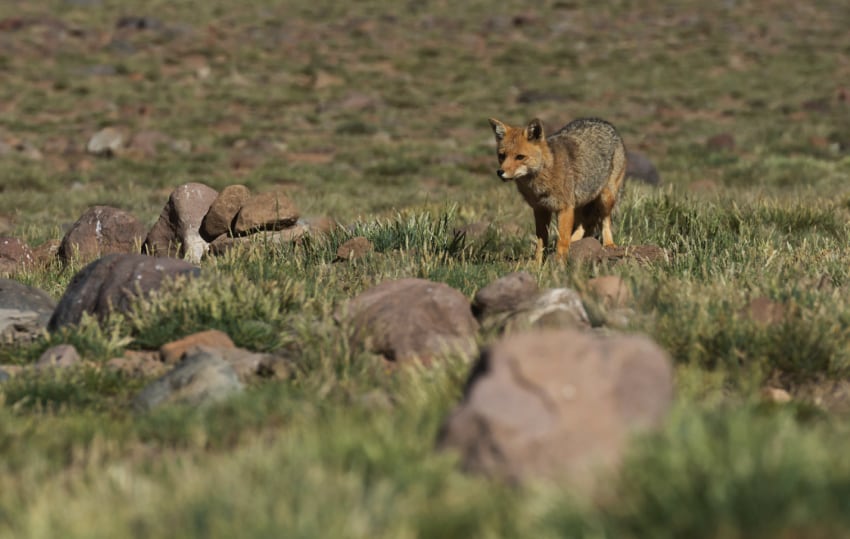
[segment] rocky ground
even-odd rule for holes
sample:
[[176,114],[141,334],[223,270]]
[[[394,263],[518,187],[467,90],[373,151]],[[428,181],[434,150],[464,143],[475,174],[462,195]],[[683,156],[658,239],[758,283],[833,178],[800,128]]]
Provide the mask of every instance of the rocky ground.
[[[173,3],[143,8],[105,0],[45,0],[0,4],[0,510],[0,537],[182,536],[427,537],[840,537],[850,528],[845,505],[850,469],[843,450],[849,438],[850,291],[850,121],[850,10],[842,3],[739,2],[714,5],[556,2],[538,6],[356,3]],[[576,116],[602,116],[617,125],[629,149],[629,177],[614,217],[617,248],[604,248],[592,236],[573,243],[567,262],[535,263],[532,213],[512,187],[497,180],[489,116],[517,123],[538,116],[552,130]]]

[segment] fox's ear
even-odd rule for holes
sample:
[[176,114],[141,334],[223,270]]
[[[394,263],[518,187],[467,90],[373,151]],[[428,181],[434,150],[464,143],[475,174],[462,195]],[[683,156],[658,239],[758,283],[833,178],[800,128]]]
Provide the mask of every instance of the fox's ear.
[[489,122],[497,139],[500,140],[504,138],[506,134],[507,129],[506,125],[499,121],[493,118],[489,118]]
[[543,136],[543,127],[542,123],[539,119],[535,118],[528,125],[526,129],[526,136],[529,141],[533,141],[541,139]]

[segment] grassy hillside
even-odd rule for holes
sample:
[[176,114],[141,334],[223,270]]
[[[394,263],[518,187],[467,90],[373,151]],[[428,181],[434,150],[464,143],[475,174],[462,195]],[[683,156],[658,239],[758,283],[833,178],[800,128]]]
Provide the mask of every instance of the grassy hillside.
[[[850,427],[850,37],[850,6],[839,0],[811,4],[781,0],[729,2],[543,2],[531,9],[519,2],[341,2],[40,0],[0,2],[0,233],[23,238],[34,246],[59,238],[90,204],[116,205],[152,225],[174,186],[197,180],[218,189],[241,182],[257,192],[283,186],[307,216],[331,216],[349,227],[324,240],[270,248],[260,245],[201,263],[203,276],[186,290],[140,305],[135,316],[98,326],[92,322],[21,348],[0,348],[0,364],[26,365],[52,344],[72,342],[90,366],[67,373],[18,376],[0,386],[0,537],[504,537],[665,538],[841,537],[850,535]],[[458,472],[454,456],[434,452],[436,430],[461,393],[469,365],[457,359],[434,367],[387,372],[378,360],[347,346],[331,316],[337,303],[385,279],[414,276],[448,283],[470,297],[489,281],[516,269],[532,272],[543,286],[583,286],[594,275],[616,274],[626,279],[636,296],[629,330],[650,334],[677,362],[677,404],[663,431],[636,441],[613,499],[596,505],[544,484],[515,489]],[[669,251],[670,264],[534,265],[532,213],[512,187],[498,180],[490,116],[517,124],[539,116],[552,129],[578,116],[600,116],[616,124],[629,148],[647,154],[662,175],[661,188],[630,181],[615,215],[615,239],[622,245],[655,244]],[[149,349],[206,327],[224,329],[243,348],[287,354],[297,367],[290,381],[259,383],[237,398],[204,410],[170,409],[134,417],[127,403],[146,381],[118,376],[101,365],[128,350]],[[164,141],[149,152],[139,141],[108,159],[85,152],[89,138],[106,125],[134,134],[157,132]],[[12,276],[59,297],[79,266],[53,265]],[[374,241],[377,253],[352,263],[332,264],[338,244],[359,233]],[[785,319],[763,325],[742,314],[751,299],[764,296],[784,306]],[[499,231],[474,242],[455,242],[454,228],[486,219]],[[794,399],[783,406],[762,401],[762,387],[787,389]]]

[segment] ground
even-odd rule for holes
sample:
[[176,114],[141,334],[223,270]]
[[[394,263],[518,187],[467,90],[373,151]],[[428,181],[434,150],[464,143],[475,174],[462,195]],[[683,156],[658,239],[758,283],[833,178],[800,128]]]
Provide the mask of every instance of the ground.
[[[349,227],[325,242],[261,249],[203,262],[201,283],[178,299],[160,298],[129,320],[80,327],[21,348],[0,348],[0,363],[27,365],[51,344],[70,341],[93,366],[67,376],[15,378],[0,388],[0,535],[11,537],[163,536],[202,537],[835,537],[849,534],[850,420],[844,397],[850,359],[850,38],[850,8],[844,1],[634,2],[552,1],[529,8],[519,2],[288,2],[42,0],[0,3],[0,231],[38,245],[60,237],[90,204],[116,205],[152,225],[174,186],[197,180],[218,189],[239,182],[256,191],[285,187],[306,216],[331,216]],[[461,392],[470,365],[457,360],[427,369],[388,371],[377,360],[342,344],[331,313],[339,302],[385,279],[414,276],[445,282],[466,294],[515,269],[532,272],[543,286],[581,286],[591,275],[618,274],[629,282],[636,299],[628,330],[649,334],[677,364],[675,408],[662,432],[636,440],[613,499],[592,505],[550,486],[509,487],[459,472],[453,455],[434,452],[435,433]],[[614,217],[615,239],[621,245],[656,244],[670,252],[670,264],[534,265],[533,217],[514,189],[499,180],[489,116],[517,124],[537,116],[553,129],[578,116],[601,116],[616,125],[629,148],[649,156],[662,176],[660,188],[629,181]],[[287,353],[297,361],[297,375],[285,382],[260,383],[238,399],[204,410],[173,409],[138,417],[127,406],[144,381],[124,378],[96,366],[128,350],[153,348],[196,329],[226,330],[240,347]],[[106,126],[163,140],[152,147],[140,140],[110,158],[86,153],[89,138]],[[13,275],[59,298],[78,267],[54,265]],[[370,237],[378,252],[356,263],[331,264],[339,244],[356,233]],[[746,315],[748,302],[761,296],[783,305],[784,318],[762,325]],[[467,245],[454,241],[454,227],[489,220],[499,232]],[[764,402],[764,387],[787,389],[794,399],[786,405]]]

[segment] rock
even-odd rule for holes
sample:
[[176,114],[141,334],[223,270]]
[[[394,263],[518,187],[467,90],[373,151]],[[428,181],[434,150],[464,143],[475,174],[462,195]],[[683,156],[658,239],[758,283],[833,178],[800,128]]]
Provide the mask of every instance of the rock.
[[594,296],[601,300],[606,307],[613,308],[623,308],[628,306],[633,299],[631,290],[625,281],[617,275],[609,275],[591,279],[587,281],[587,287],[589,292]]
[[115,358],[110,359],[106,364],[107,368],[120,372],[126,376],[150,378],[150,377],[161,376],[166,373],[169,367],[160,360],[160,353],[157,351],[135,351],[129,350],[125,352],[123,357]]
[[172,365],[177,363],[186,354],[201,346],[219,349],[230,348],[234,348],[235,344],[227,334],[218,330],[208,330],[189,335],[178,340],[163,345],[160,349],[160,358],[163,363]]
[[546,289],[531,300],[524,303],[515,311],[508,316],[502,327],[503,331],[508,333],[533,328],[590,328],[590,321],[580,296],[576,291],[566,288]]
[[36,369],[57,368],[66,368],[80,363],[81,359],[78,352],[74,346],[67,344],[63,344],[51,347],[42,354],[35,364]]
[[276,231],[261,231],[248,236],[232,237],[225,235],[220,236],[209,245],[209,254],[215,256],[219,256],[236,247],[255,245],[260,245],[266,247],[270,247],[293,242],[296,242],[308,233],[308,227],[298,224],[288,228]]
[[353,344],[382,355],[388,360],[402,363],[418,359],[427,363],[450,350],[470,355],[476,351],[475,334],[479,326],[471,313],[469,304],[465,296],[458,291],[444,284],[421,279],[409,278],[384,282],[362,293],[351,300],[336,313],[337,321],[346,321],[351,324]]
[[222,358],[219,352],[213,349],[201,348],[185,358],[169,372],[143,389],[133,401],[133,409],[138,412],[146,412],[164,405],[174,405],[201,406],[220,401],[242,391],[243,386],[232,366]]
[[139,247],[145,236],[145,229],[143,224],[131,214],[119,209],[107,206],[94,206],[87,209],[84,213],[70,228],[64,236],[58,250],[57,255],[63,263],[67,263],[76,257],[82,261],[87,262],[105,255],[115,253],[133,253],[138,252]]
[[53,239],[45,242],[33,248],[33,254],[36,264],[40,266],[46,266],[53,262],[58,256],[58,251],[61,244],[61,240]]
[[514,272],[496,280],[479,290],[474,297],[472,304],[472,311],[477,320],[482,323],[486,318],[503,313],[513,312],[529,301],[536,297],[539,292],[539,288],[536,279],[530,274],[526,272]]
[[597,262],[601,259],[603,250],[601,243],[596,238],[590,237],[586,237],[571,243],[568,255],[569,260],[575,261],[581,263],[588,263]]
[[200,231],[202,236],[209,242],[220,236],[232,232],[235,217],[239,212],[243,204],[251,195],[250,190],[243,185],[236,185],[226,186],[218,195],[211,205],[203,220]]
[[157,221],[148,234],[143,246],[143,252],[151,255],[184,257],[191,262],[199,262],[208,249],[208,243],[201,237],[200,228],[204,218],[218,194],[215,190],[201,183],[188,183],[176,188],[171,194]]
[[761,325],[773,325],[782,323],[785,319],[787,313],[785,305],[771,300],[766,297],[761,296],[751,300],[745,308],[738,314]]
[[785,390],[781,388],[769,387],[764,387],[760,392],[761,397],[764,401],[779,404],[784,404],[790,402],[792,399],[791,395]]
[[308,228],[310,235],[329,235],[341,227],[333,218],[325,216],[319,216],[317,217],[311,217],[302,219],[304,223]]
[[360,236],[348,240],[339,246],[336,255],[336,261],[348,261],[361,258],[374,251],[374,246],[371,241],[364,237]]
[[46,327],[57,303],[45,292],[12,280],[0,278],[0,344],[19,343],[29,343],[36,339]]
[[631,178],[636,179],[650,185],[657,186],[661,184],[661,178],[655,166],[649,158],[641,152],[633,151],[627,151],[627,157],[626,178]]
[[236,218],[234,225],[234,232],[239,235],[261,230],[278,230],[289,227],[295,224],[299,216],[298,210],[294,203],[283,192],[277,191],[254,195],[247,199],[243,204]]
[[107,127],[94,134],[87,144],[87,152],[97,156],[110,157],[120,152],[124,147],[127,137],[123,129],[111,127]]
[[128,152],[146,158],[152,158],[156,156],[161,148],[172,144],[172,138],[162,132],[151,130],[144,130],[134,134],[128,146]]
[[55,331],[65,326],[77,325],[85,312],[103,321],[110,313],[126,313],[137,296],[145,296],[161,287],[166,280],[183,276],[187,277],[196,276],[200,273],[200,269],[187,262],[170,258],[160,258],[134,254],[112,254],[91,263],[75,275],[71,281],[48,323],[48,331]]
[[539,330],[505,337],[482,354],[467,383],[464,399],[445,422],[438,439],[438,448],[459,451],[463,468],[468,471],[517,482],[533,479],[561,481],[579,492],[595,495],[605,486],[605,474],[616,471],[631,436],[637,431],[660,426],[671,405],[673,393],[673,369],[669,356],[646,336],[603,336],[572,330]]
[[9,275],[32,265],[35,260],[32,250],[26,242],[16,238],[0,236],[0,276]]
[[720,133],[709,138],[706,142],[706,148],[714,152],[729,152],[734,151],[736,144],[734,136],[729,133]]
[[476,242],[486,238],[490,232],[494,230],[492,224],[488,221],[478,221],[454,229],[454,235],[455,241],[463,241],[468,244]]
[[252,379],[258,376],[284,376],[284,371],[281,365],[275,364],[273,359],[265,354],[253,352],[242,348],[233,347],[229,348],[216,349],[221,356],[234,370],[241,381],[248,382]]

